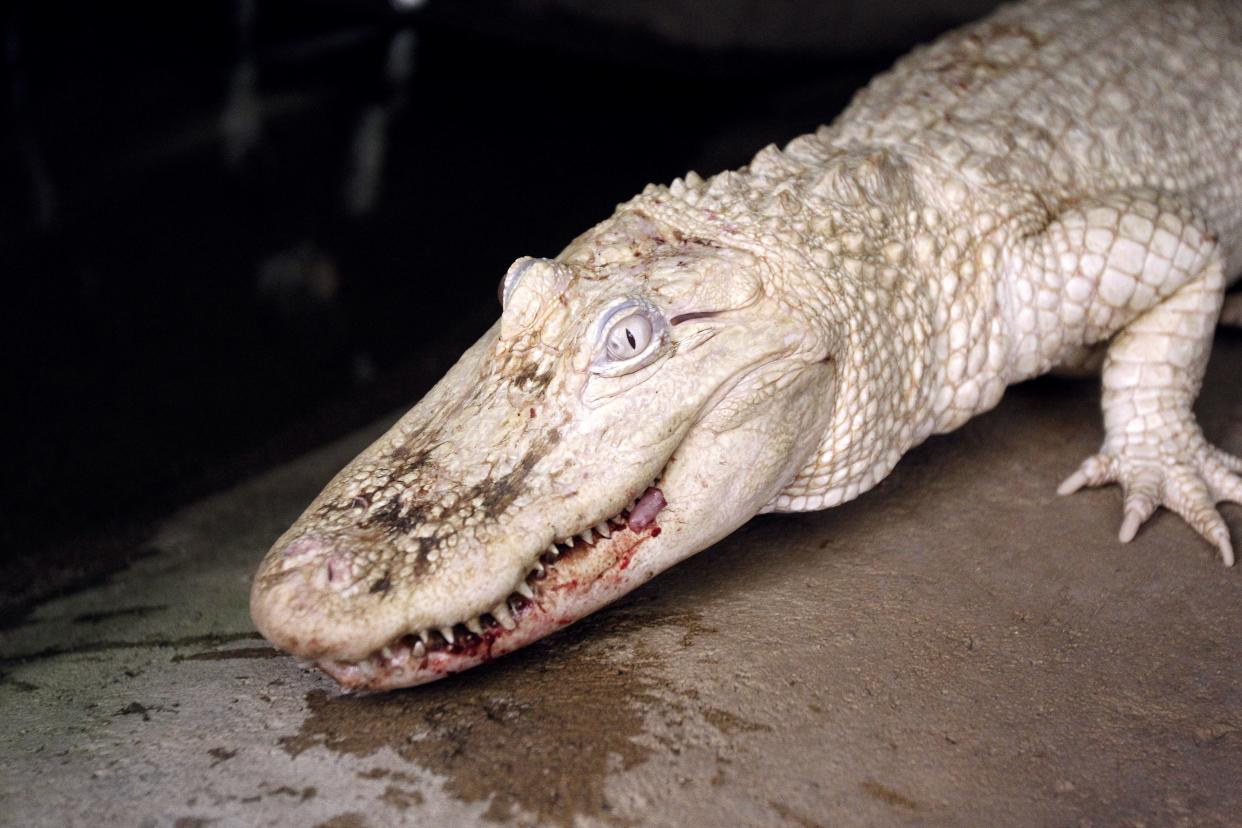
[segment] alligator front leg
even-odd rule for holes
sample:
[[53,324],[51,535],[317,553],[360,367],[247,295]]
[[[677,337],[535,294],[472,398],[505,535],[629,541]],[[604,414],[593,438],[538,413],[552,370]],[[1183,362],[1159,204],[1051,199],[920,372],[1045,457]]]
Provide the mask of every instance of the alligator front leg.
[[1080,294],[1087,339],[1115,333],[1104,362],[1102,403],[1106,435],[1100,452],[1087,459],[1057,490],[1064,495],[1085,487],[1117,482],[1124,492],[1124,515],[1118,536],[1127,543],[1160,505],[1170,508],[1218,548],[1226,566],[1235,562],[1227,526],[1215,506],[1223,501],[1242,503],[1242,461],[1208,443],[1192,414],[1222,304],[1226,283],[1221,252],[1214,236],[1199,225],[1195,218],[1160,196],[1116,195],[1060,220],[1050,231],[1062,262],[1075,262],[1065,290],[1071,301]]

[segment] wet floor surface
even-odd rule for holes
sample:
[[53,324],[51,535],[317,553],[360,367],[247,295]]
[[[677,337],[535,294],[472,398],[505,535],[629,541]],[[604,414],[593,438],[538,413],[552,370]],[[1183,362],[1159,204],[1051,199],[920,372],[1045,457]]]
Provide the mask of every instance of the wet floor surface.
[[[1012,389],[999,409],[911,453],[878,489],[845,507],[816,514],[762,517],[603,612],[526,651],[435,685],[372,696],[341,696],[330,681],[274,651],[252,631],[247,614],[248,580],[266,548],[336,470],[382,428],[383,423],[170,516],[150,535],[136,564],[97,587],[43,605],[0,639],[0,823],[126,825],[289,824],[335,826],[494,824],[534,825],[1235,824],[1242,809],[1242,572],[1221,567],[1209,547],[1163,512],[1127,547],[1115,542],[1121,499],[1113,488],[1057,499],[1054,487],[1100,439],[1096,388],[1089,382],[1043,381]],[[1242,450],[1242,389],[1236,381],[1242,336],[1221,333],[1200,408],[1207,434],[1234,452]],[[1242,517],[1226,508],[1236,538],[1242,537]]]

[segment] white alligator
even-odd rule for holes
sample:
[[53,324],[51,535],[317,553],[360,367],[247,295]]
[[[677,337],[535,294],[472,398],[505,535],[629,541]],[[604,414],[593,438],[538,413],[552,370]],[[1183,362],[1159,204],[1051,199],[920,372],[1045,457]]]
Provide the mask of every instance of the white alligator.
[[908,449],[997,405],[1007,386],[1059,368],[1101,370],[1106,438],[1060,490],[1116,482],[1124,489],[1123,542],[1161,505],[1179,514],[1233,564],[1232,541],[1215,504],[1242,501],[1242,462],[1208,443],[1192,414],[1218,318],[1242,315],[1225,287],[1242,269],[1242,5],[1228,0],[1036,0],[1007,7],[912,54],[867,86],[835,122],[780,148],[768,146],[741,170],[650,186],[551,260],[520,258],[503,278],[503,315],[416,407],[336,476],[268,554],[254,582],[251,614],[265,637],[352,688],[399,687],[429,681],[514,650],[592,612],[764,512],[824,509],[855,498],[884,478]]

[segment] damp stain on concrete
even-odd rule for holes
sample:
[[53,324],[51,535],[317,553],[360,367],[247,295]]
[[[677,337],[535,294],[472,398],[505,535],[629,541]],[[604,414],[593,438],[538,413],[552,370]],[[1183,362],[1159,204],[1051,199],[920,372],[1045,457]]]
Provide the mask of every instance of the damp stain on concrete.
[[97,624],[102,622],[119,618],[143,618],[167,610],[169,605],[144,605],[101,611],[85,612],[72,617],[71,624]]
[[205,828],[220,821],[218,819],[193,816],[179,817],[173,823],[174,828]]
[[395,785],[388,785],[385,789],[384,793],[380,796],[380,800],[397,809],[403,811],[413,806],[421,805],[424,801],[423,795],[418,789]]
[[174,663],[185,661],[207,661],[230,660],[265,659],[275,658],[285,655],[278,650],[269,646],[262,647],[246,647],[221,650],[210,650],[184,655],[175,655],[169,660]]
[[771,808],[786,822],[804,828],[826,828],[823,824],[807,817],[798,811],[791,807],[782,803],[773,800],[768,802]]
[[[588,816],[614,824],[627,824],[607,797],[606,783],[611,773],[630,769],[648,760],[671,735],[646,733],[649,720],[684,729],[696,727],[726,733],[764,729],[736,714],[706,706],[692,688],[672,686],[661,669],[665,659],[678,655],[644,643],[635,631],[674,626],[685,641],[707,633],[696,611],[656,610],[633,602],[590,617],[553,638],[506,657],[494,665],[408,690],[352,698],[314,689],[305,696],[310,711],[297,735],[280,740],[290,756],[318,746],[353,757],[368,757],[386,747],[419,768],[444,778],[444,791],[464,802],[488,804],[482,817],[490,821],[529,820],[542,825],[572,825],[578,816]],[[364,777],[389,783],[380,799],[400,809],[422,802],[418,777],[396,768],[377,767],[364,772]]]
[[119,650],[157,650],[202,645],[217,647],[234,642],[248,640],[262,640],[262,636],[255,632],[237,632],[233,633],[209,633],[172,639],[106,640],[86,641],[74,644],[49,646],[39,650],[0,657],[0,666],[15,664],[25,664],[59,657],[101,653]]
[[207,752],[213,759],[210,765],[211,768],[214,768],[220,764],[229,760],[236,756],[238,751],[235,749],[230,749],[223,747],[214,747]]
[[316,824],[313,828],[368,828],[368,823],[364,814],[357,812],[346,812],[335,816]]
[[916,811],[920,810],[919,804],[910,798],[895,790],[874,780],[866,780],[861,785],[862,791],[869,796],[896,808],[904,809],[910,811]]
[[0,673],[0,686],[5,686],[10,687],[22,693],[33,693],[41,688],[33,683],[17,679],[6,673]]
[[304,802],[314,798],[318,792],[317,788],[313,786],[306,786],[299,789],[286,785],[282,785],[267,791],[264,795],[274,797],[286,797],[298,802]]

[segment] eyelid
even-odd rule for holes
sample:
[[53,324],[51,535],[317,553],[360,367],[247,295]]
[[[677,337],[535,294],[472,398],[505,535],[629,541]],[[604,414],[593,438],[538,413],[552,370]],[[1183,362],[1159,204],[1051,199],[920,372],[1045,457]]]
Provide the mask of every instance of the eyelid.
[[524,272],[538,260],[532,257],[526,257],[514,263],[502,278],[498,288],[498,297],[501,302],[502,308],[508,305],[508,300]]

